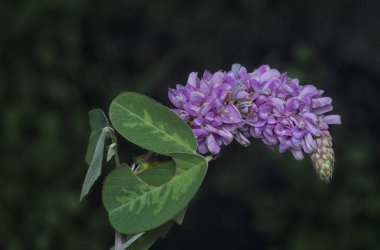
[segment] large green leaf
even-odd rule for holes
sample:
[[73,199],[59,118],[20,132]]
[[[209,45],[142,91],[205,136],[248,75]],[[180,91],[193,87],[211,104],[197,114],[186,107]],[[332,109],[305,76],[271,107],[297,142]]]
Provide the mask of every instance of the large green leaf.
[[176,173],[170,180],[158,186],[153,186],[144,182],[133,173],[130,168],[125,165],[112,171],[105,180],[103,190],[103,203],[109,214],[109,218],[111,223],[116,230],[125,234],[133,234],[150,230],[159,226],[170,220],[184,209],[193,197],[201,184],[206,173],[207,169],[207,162],[205,158],[199,155],[184,153],[171,154],[176,164]]
[[104,148],[105,141],[107,134],[108,133],[107,128],[104,128],[101,133],[96,145],[95,151],[94,152],[93,157],[87,172],[85,178],[82,188],[81,194],[80,196],[80,200],[82,200],[85,195],[87,195],[90,189],[95,182],[97,180],[101,173],[102,164],[103,160]]
[[134,250],[148,250],[160,237],[164,238],[170,230],[174,224],[174,222],[177,222],[177,224],[181,225],[184,217],[185,216],[186,208],[171,220],[160,226],[159,227],[146,232],[137,240],[130,247]]
[[128,140],[137,145],[144,148],[157,153],[166,155],[177,152],[195,153],[197,146],[194,134],[188,126],[181,118],[168,108],[148,97],[137,93],[130,92],[126,92],[119,95],[111,104],[109,113],[112,124],[119,133]]
[[[157,163],[155,166],[137,174],[138,177],[145,182],[150,185],[157,186],[161,185],[170,180],[174,176],[175,172],[175,166],[174,162],[166,162],[162,163]],[[150,248],[160,237],[164,237],[168,232],[173,225],[172,219],[159,227],[146,232],[136,241],[130,246],[134,250],[146,250]]]

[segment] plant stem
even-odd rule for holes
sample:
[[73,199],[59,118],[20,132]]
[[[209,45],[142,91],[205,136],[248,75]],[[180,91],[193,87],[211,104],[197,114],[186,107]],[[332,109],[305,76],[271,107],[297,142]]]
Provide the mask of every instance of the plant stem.
[[126,243],[126,237],[121,234],[115,230],[115,250],[121,249],[120,248],[124,243],[125,241]]
[[[115,152],[114,157],[116,165],[116,167],[119,167],[120,165],[120,158],[119,158],[117,146],[118,146],[117,142],[117,138],[115,134],[115,132],[113,128],[109,127],[109,133],[113,144],[114,142],[116,145],[114,149]],[[115,230],[115,250],[118,250],[127,240],[126,236],[124,236],[120,233]]]

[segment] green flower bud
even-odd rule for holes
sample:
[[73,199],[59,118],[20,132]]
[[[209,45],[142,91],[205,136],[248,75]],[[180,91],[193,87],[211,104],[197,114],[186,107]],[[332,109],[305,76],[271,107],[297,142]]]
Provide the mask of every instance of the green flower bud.
[[331,180],[333,172],[335,158],[334,156],[334,152],[332,148],[332,141],[330,137],[320,137],[315,139],[315,141],[318,147],[311,155],[311,158],[315,169],[317,173],[320,177],[323,180],[327,182]]

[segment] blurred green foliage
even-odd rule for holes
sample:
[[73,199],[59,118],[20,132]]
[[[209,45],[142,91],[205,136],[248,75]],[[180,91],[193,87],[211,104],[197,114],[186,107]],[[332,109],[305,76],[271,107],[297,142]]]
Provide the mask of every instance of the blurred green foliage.
[[[108,249],[113,243],[113,232],[100,201],[100,181],[83,203],[79,203],[79,194],[87,166],[84,161],[86,145],[90,130],[87,121],[87,112],[95,106],[107,110],[112,98],[122,91],[137,91],[151,96],[167,105],[167,88],[185,82],[190,71],[228,69],[232,63],[239,62],[251,70],[264,62],[301,79],[303,83],[313,82],[334,99],[334,111],[343,116],[343,125],[332,129],[337,161],[333,181],[328,185],[318,179],[309,160],[297,161],[289,154],[281,155],[268,149],[261,142],[254,143],[247,150],[235,144],[225,149],[221,157],[211,164],[206,180],[195,200],[191,203],[182,227],[175,226],[166,239],[158,242],[156,249],[375,249],[380,245],[380,236],[379,137],[380,122],[378,99],[380,76],[380,64],[379,1],[296,1],[231,1],[205,1],[69,0],[54,0],[24,1],[0,1],[0,82],[1,146],[0,167],[0,249]],[[128,161],[139,152],[125,142],[123,159]]]

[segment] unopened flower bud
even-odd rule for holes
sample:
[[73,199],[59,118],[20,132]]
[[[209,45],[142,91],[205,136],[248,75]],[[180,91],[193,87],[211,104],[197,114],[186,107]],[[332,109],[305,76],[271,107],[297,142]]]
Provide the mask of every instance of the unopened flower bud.
[[331,180],[333,171],[335,158],[334,157],[334,152],[332,148],[332,142],[330,137],[320,137],[315,140],[317,145],[317,149],[311,154],[311,158],[315,169],[320,178],[326,181],[330,181]]

